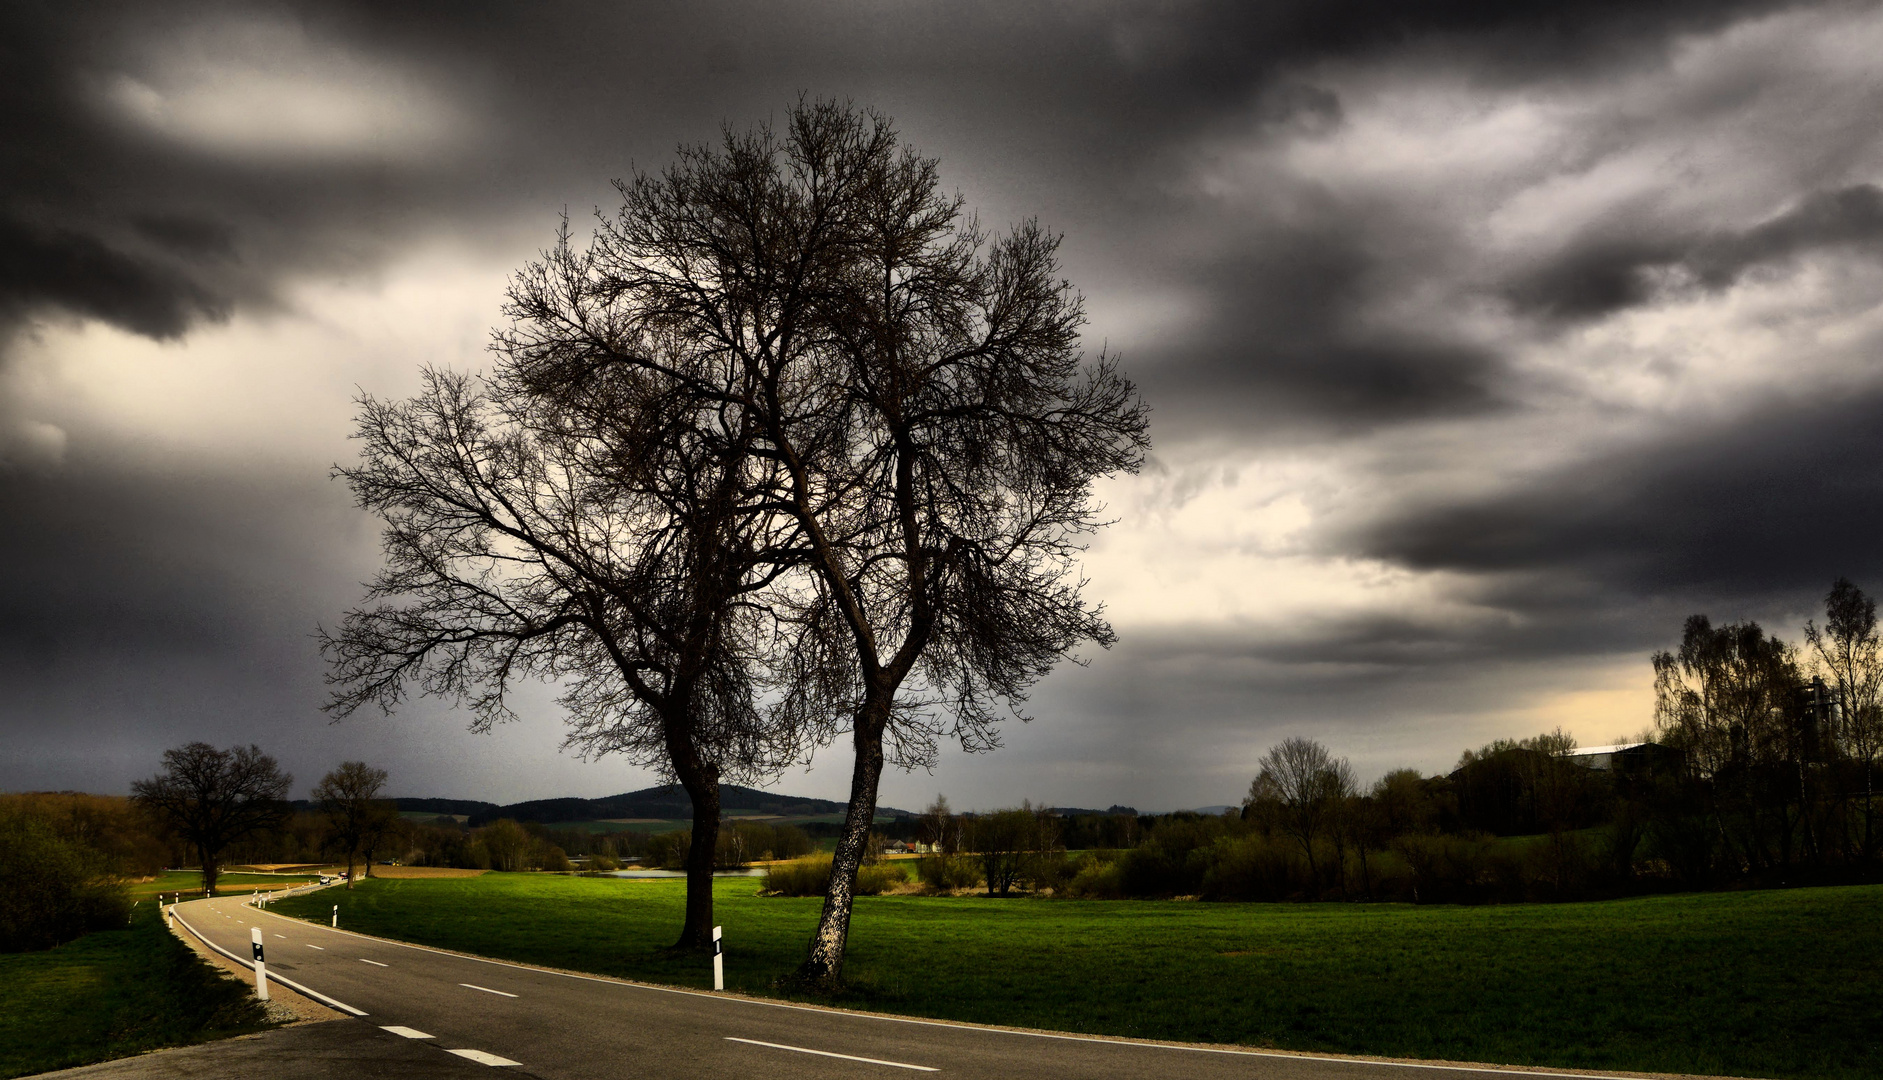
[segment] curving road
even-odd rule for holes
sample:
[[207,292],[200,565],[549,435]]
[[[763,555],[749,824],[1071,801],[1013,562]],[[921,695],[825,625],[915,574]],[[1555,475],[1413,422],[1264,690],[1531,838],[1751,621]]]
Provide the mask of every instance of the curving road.
[[190,901],[176,908],[179,922],[213,947],[246,964],[253,926],[262,929],[269,974],[370,1025],[374,1039],[407,1038],[415,1058],[402,1075],[430,1075],[417,1065],[434,1058],[438,1066],[473,1063],[517,1074],[564,1080],[636,1077],[913,1078],[925,1075],[1010,1080],[1085,1078],[1112,1080],[1490,1080],[1494,1077],[1591,1075],[1353,1060],[1064,1036],[868,1015],[581,976],[456,955],[324,927],[254,909],[243,898]]

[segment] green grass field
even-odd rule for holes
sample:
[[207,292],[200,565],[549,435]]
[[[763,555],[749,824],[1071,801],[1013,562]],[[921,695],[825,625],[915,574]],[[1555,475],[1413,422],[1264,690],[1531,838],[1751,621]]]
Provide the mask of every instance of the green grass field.
[[[859,898],[846,973],[853,987],[838,1004],[889,1012],[1081,1032],[1308,1050],[1547,1066],[1755,1076],[1853,1078],[1883,1076],[1883,887],[1658,896],[1602,903],[1489,907],[1225,904],[885,897]],[[279,903],[276,912],[324,917],[337,901],[341,927],[493,957],[677,985],[708,986],[708,961],[665,951],[680,926],[684,885],[680,882],[491,873],[471,880],[371,880],[350,893],[335,890]],[[715,886],[730,988],[764,995],[801,960],[820,901],[758,897],[753,880],[723,879]]]
[[155,904],[139,902],[126,929],[95,932],[48,951],[0,955],[0,1077],[12,1077],[125,1056],[160,1047],[189,1044],[269,1027],[247,987],[224,977],[163,928]]
[[[200,897],[202,886],[201,873],[195,870],[166,870],[150,881],[133,882],[127,887],[131,898],[140,901],[160,896],[166,899],[173,893],[182,893],[185,899]],[[315,875],[258,874],[225,872],[218,877],[218,895],[247,892],[255,889],[286,888],[313,880]]]

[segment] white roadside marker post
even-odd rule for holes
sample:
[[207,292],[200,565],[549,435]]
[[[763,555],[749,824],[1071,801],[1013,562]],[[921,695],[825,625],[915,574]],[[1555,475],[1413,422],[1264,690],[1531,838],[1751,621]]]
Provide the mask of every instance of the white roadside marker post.
[[337,928],[337,904],[334,904],[331,922],[332,927]]
[[251,927],[251,942],[256,980],[256,991],[259,999],[266,1002],[269,998],[264,957],[264,945],[259,927]]
[[714,989],[719,992],[724,990],[722,943],[722,927],[715,926],[712,933],[713,941],[713,965]]

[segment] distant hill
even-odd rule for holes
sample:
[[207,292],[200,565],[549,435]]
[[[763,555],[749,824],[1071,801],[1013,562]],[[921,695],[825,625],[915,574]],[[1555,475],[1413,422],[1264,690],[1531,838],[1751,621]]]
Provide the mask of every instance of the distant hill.
[[[470,814],[469,824],[475,827],[501,818],[546,824],[617,819],[683,819],[691,817],[691,804],[682,786],[671,784],[598,799],[557,798],[528,801],[502,806],[476,802],[477,810],[437,811]],[[843,813],[847,805],[841,802],[792,796],[729,784],[721,786],[721,811],[800,817]],[[913,815],[890,807],[878,807],[878,814],[894,817]],[[444,803],[452,800],[411,800]]]

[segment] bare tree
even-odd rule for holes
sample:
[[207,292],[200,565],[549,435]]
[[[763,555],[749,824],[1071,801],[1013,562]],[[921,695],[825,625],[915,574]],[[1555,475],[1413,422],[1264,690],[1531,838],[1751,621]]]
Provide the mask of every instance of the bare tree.
[[391,804],[379,798],[388,777],[386,771],[358,761],[348,761],[326,774],[310,793],[326,818],[332,843],[345,854],[348,890],[355,885],[354,865],[364,851],[366,858],[366,875],[370,876],[371,848],[395,814]]
[[1883,636],[1879,636],[1875,601],[1846,578],[1838,578],[1825,598],[1825,627],[1808,622],[1804,631],[1816,665],[1828,676],[1836,695],[1837,740],[1843,751],[1862,771],[1864,804],[1861,852],[1865,860],[1876,856],[1875,776],[1879,755],[1883,755]]
[[[427,371],[424,393],[405,403],[362,399],[357,434],[363,445],[361,466],[341,470],[362,506],[384,517],[386,568],[369,586],[368,606],[349,612],[338,634],[321,634],[337,688],[327,708],[343,716],[368,703],[390,711],[412,684],[470,707],[475,731],[512,717],[506,696],[519,679],[555,680],[571,726],[567,744],[591,756],[614,753],[678,779],[693,803],[687,911],[679,946],[709,948],[712,922],[711,875],[720,820],[719,783],[759,781],[796,756],[800,738],[792,708],[757,708],[753,659],[765,647],[760,612],[740,598],[771,575],[776,544],[767,519],[741,512],[748,492],[746,433],[695,407],[682,381],[637,368],[552,399],[502,377],[483,385],[455,372]],[[517,315],[525,330],[498,339],[499,354],[528,356],[531,290],[553,285],[538,265],[519,275]]]
[[132,783],[133,799],[197,852],[206,895],[213,895],[220,872],[221,856],[229,847],[254,834],[280,825],[288,816],[287,798],[293,777],[281,771],[276,760],[252,745],[220,750],[200,740],[163,752],[163,771],[151,778]]
[[850,798],[818,929],[800,976],[810,986],[839,981],[856,875],[868,843],[882,767],[927,765],[946,735],[973,751],[995,747],[999,706],[1017,709],[1028,687],[1082,642],[1111,643],[1111,628],[1083,597],[1075,563],[1085,534],[1102,524],[1090,493],[1095,478],[1138,468],[1146,445],[1146,411],[1110,359],[1087,365],[1077,348],[1082,301],[1057,274],[1056,239],[1029,222],[996,241],[963,215],[963,201],[940,192],[936,163],[902,147],[888,119],[835,103],[799,103],[781,134],[765,128],[685,151],[670,169],[619,185],[624,202],[587,251],[555,260],[549,278],[585,283],[548,294],[540,325],[560,324],[556,338],[532,349],[520,377],[542,394],[565,395],[620,367],[693,380],[698,395],[762,434],[752,453],[778,468],[767,511],[791,522],[802,539],[802,561],[771,583],[766,609],[794,624],[793,648],[776,658],[780,699],[811,723],[822,714],[847,723],[855,755]]
[[1308,861],[1311,878],[1319,883],[1320,875],[1316,855],[1316,841],[1330,829],[1344,802],[1355,794],[1356,786],[1351,767],[1345,758],[1336,758],[1319,742],[1299,737],[1286,740],[1265,753],[1246,802],[1251,805],[1267,801],[1276,805],[1279,825],[1300,844]]

